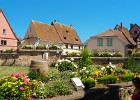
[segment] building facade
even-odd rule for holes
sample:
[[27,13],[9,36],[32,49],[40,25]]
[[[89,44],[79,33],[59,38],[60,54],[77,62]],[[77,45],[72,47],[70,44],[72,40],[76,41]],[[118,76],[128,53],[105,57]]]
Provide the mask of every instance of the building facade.
[[125,56],[129,55],[131,50],[133,49],[136,44],[132,37],[131,38],[129,31],[124,27],[119,25],[115,25],[117,26],[113,29],[110,29],[94,36],[90,37],[85,43],[85,47],[89,49],[90,53],[91,52],[94,50],[102,51],[104,50],[115,51],[113,50],[118,51],[119,51]]
[[48,47],[52,45],[56,45],[60,47],[63,51],[62,52],[63,55],[66,55],[68,53],[77,52],[82,49],[82,43],[77,33],[72,26],[68,26],[63,24],[60,24],[55,21],[52,22],[51,25],[36,21],[34,21],[32,20],[27,30],[26,34],[24,38],[25,41],[28,41],[28,44],[31,45],[37,45],[42,44],[47,46],[45,47]]
[[2,52],[7,49],[10,49],[17,50],[17,43],[18,39],[12,29],[9,23],[4,14],[2,10],[0,8],[0,51]]

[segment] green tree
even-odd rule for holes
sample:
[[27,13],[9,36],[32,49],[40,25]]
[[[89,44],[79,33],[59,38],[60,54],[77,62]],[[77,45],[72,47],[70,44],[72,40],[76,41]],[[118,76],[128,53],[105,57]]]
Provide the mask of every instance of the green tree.
[[132,70],[135,69],[136,65],[135,59],[134,56],[130,56],[126,58],[126,66],[125,64],[126,69]]
[[88,50],[89,49],[85,49],[81,51],[80,59],[79,63],[79,67],[82,68],[84,67],[89,68],[89,67],[92,63],[92,61],[90,57],[91,57],[91,55]]

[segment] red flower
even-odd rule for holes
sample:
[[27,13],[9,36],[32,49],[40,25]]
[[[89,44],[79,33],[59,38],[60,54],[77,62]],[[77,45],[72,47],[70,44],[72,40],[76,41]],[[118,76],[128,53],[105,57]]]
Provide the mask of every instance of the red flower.
[[19,74],[19,75],[24,77],[26,75],[22,72],[20,73]]
[[24,91],[24,87],[22,87],[18,88],[22,91]]
[[27,80],[26,82],[25,80],[23,84],[28,85],[30,85],[30,82]]
[[14,73],[10,76],[18,77],[18,74],[16,73]]

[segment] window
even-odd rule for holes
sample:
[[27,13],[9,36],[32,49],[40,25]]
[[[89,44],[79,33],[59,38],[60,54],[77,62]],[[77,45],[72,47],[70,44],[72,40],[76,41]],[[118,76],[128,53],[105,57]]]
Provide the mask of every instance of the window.
[[134,31],[134,34],[137,34],[137,31]]
[[5,40],[1,40],[1,45],[7,45],[7,41]]
[[98,47],[99,46],[103,46],[103,39],[101,38],[99,38],[97,42]]
[[81,46],[79,46],[79,50],[80,50]]
[[66,39],[65,35],[63,38],[66,40]]
[[2,34],[6,34],[6,29],[3,29]]
[[112,38],[108,38],[107,41],[107,46],[112,46]]
[[77,40],[79,39],[75,38],[76,41],[79,41]]
[[73,45],[71,45],[71,49],[73,49]]
[[66,46],[67,49],[68,47],[68,45],[64,45]]
[[66,34],[67,33],[70,31],[66,30]]

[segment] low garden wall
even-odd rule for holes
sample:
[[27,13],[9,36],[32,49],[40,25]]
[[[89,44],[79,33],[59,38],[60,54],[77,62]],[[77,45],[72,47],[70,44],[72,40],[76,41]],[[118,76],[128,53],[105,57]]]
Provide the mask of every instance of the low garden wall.
[[[132,83],[130,82],[125,82],[127,83],[110,84],[106,86],[108,87],[102,88],[97,88],[93,87],[95,88],[85,89],[87,90],[82,89],[75,92],[71,95],[61,96],[59,96],[51,98],[43,99],[44,100],[131,100],[131,96],[134,89],[132,86]],[[31,98],[28,100],[41,100],[39,99]]]
[[[41,53],[30,53],[14,54],[0,54],[0,66],[30,66],[31,62],[31,60],[44,60],[48,61],[49,65],[50,64],[56,61],[58,58],[55,53],[51,52],[53,53],[49,53],[49,55],[48,59],[44,59],[43,56],[43,54]],[[91,58],[93,62],[94,63],[100,65],[109,64],[107,63],[112,62],[114,64],[121,63],[125,63],[125,61],[126,57],[91,57]],[[74,58],[75,61],[77,61],[81,58],[79,57],[71,57],[61,56],[61,59],[65,58],[68,59]],[[138,62],[139,64],[140,58],[135,58],[136,62]]]
[[44,51],[41,52],[37,51],[39,52],[35,51],[37,52],[33,51],[30,51],[26,52],[28,51],[22,52],[24,51],[17,53],[9,53],[11,54],[5,53],[1,53],[0,56],[0,66],[30,66],[31,64],[31,60],[43,60],[48,61],[49,65],[50,64],[56,60],[57,58],[58,60],[58,58],[55,53],[55,50],[54,52],[50,52],[49,55],[49,57],[45,59],[44,60],[44,56],[43,58]]
[[[128,57],[91,57],[91,59],[93,62],[94,63],[98,65],[102,65],[107,64],[110,62],[112,62],[114,64],[122,63],[126,63],[126,58]],[[76,61],[80,60],[80,57],[64,57],[68,59],[74,58],[75,62]],[[138,65],[140,61],[140,57],[136,57],[135,60]]]

